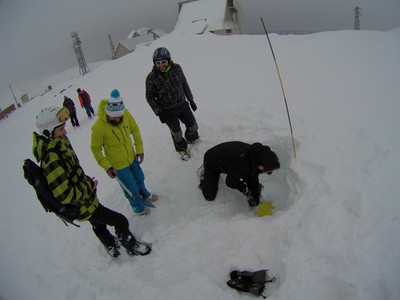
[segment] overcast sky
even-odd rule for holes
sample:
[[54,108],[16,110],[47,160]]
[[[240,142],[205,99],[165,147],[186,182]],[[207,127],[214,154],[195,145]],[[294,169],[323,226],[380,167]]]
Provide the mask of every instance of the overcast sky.
[[[174,29],[178,11],[177,0],[23,0],[0,0],[0,50],[1,56],[0,105],[1,109],[14,102],[8,84],[12,85],[17,98],[23,93],[29,92],[29,87],[45,78],[77,65],[76,57],[72,46],[71,31],[77,31],[82,42],[82,46],[86,61],[88,63],[111,58],[111,53],[108,37],[110,33],[115,45],[129,34],[131,30],[146,27],[161,29],[168,33]],[[269,31],[313,31],[350,30],[354,28],[354,6],[361,7],[360,25],[362,30],[380,30],[384,31],[400,26],[400,0],[239,0],[244,14],[244,33],[263,33],[260,17],[262,16]]]

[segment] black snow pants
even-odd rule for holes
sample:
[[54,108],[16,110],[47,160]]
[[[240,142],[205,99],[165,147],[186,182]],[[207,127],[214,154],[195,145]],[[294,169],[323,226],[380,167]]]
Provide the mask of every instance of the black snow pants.
[[[191,143],[199,137],[198,132],[198,125],[194,116],[190,108],[188,103],[185,101],[182,105],[175,109],[167,110],[163,111],[163,115],[164,123],[169,127],[174,145],[176,151],[187,151],[187,144]],[[180,122],[184,124],[186,128],[184,136],[181,129]]]
[[[218,170],[210,170],[205,167],[204,173],[204,177],[201,181],[200,185],[204,198],[209,201],[215,200],[216,195],[218,190],[218,185],[221,172]],[[227,186],[233,189],[236,189],[242,193],[243,193],[247,190],[247,186],[245,182],[240,178],[227,174],[225,182]]]
[[119,213],[107,208],[100,204],[89,220],[92,226],[93,231],[104,246],[107,247],[115,245],[115,237],[111,234],[107,228],[107,225],[113,226],[118,237],[125,236],[131,234],[128,221],[125,216]]

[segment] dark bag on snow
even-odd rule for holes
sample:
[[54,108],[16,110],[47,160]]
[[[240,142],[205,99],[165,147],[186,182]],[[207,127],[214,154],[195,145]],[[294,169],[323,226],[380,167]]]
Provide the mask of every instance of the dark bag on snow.
[[235,271],[230,272],[230,279],[227,283],[228,286],[241,292],[247,292],[252,294],[256,296],[262,296],[263,298],[267,298],[263,294],[265,287],[265,283],[274,282],[276,278],[267,279],[267,270],[261,270],[253,272],[247,271]]
[[67,222],[76,226],[81,227],[73,222],[79,215],[79,208],[73,205],[69,204],[62,204],[54,197],[40,166],[39,166],[34,162],[30,159],[25,159],[23,166],[24,176],[28,183],[33,186],[36,192],[38,199],[41,203],[46,212],[50,212],[54,213],[68,226]]

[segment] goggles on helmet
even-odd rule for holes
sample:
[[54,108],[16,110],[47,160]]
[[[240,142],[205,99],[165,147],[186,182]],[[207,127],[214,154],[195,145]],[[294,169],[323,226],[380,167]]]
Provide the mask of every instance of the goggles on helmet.
[[57,119],[61,122],[65,122],[69,119],[70,113],[68,109],[64,107],[60,109],[56,114]]

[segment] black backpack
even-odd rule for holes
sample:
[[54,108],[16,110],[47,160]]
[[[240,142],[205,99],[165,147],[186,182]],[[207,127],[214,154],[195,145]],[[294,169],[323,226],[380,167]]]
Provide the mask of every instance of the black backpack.
[[235,270],[230,273],[230,280],[226,282],[228,286],[241,292],[246,292],[256,296],[261,296],[265,299],[267,297],[263,295],[263,293],[266,285],[264,284],[277,281],[275,277],[269,278],[268,273],[267,275],[268,270],[261,270],[253,272],[249,271],[239,271]]
[[77,227],[81,227],[73,222],[79,215],[79,209],[77,206],[70,204],[62,204],[54,197],[52,192],[43,173],[42,168],[30,159],[25,159],[23,166],[24,176],[28,183],[33,186],[36,192],[38,199],[41,203],[46,212],[50,212],[54,213],[63,221],[66,226],[68,226],[67,222]]
[[64,102],[64,106],[71,112],[75,111],[75,106],[73,100],[69,98],[67,98]]

